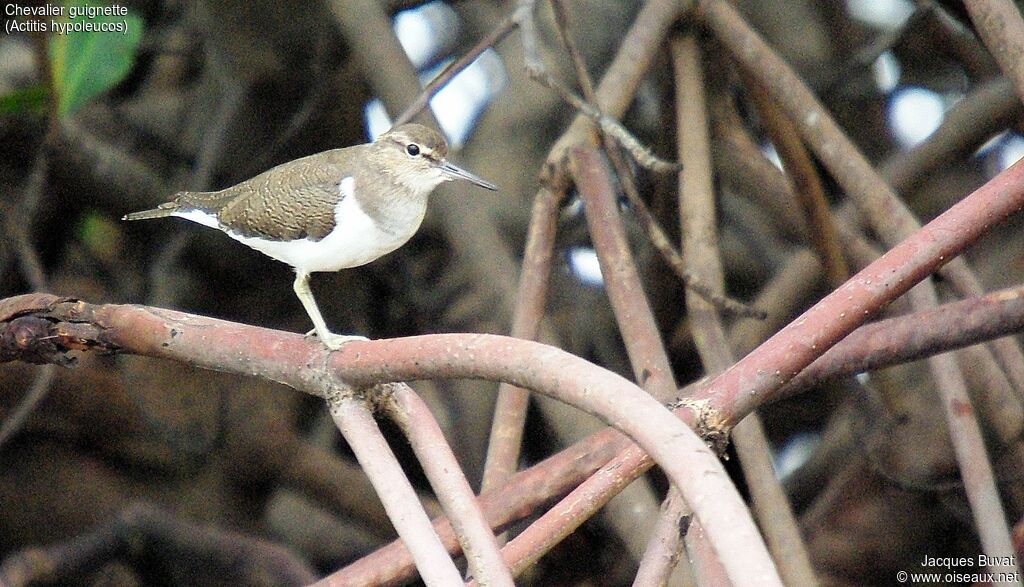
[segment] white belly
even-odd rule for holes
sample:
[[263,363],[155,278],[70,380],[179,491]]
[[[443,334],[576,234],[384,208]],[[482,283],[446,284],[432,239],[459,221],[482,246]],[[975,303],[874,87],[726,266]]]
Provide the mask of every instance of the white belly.
[[[305,272],[328,272],[364,265],[398,248],[410,239],[419,227],[425,214],[427,197],[413,198],[395,216],[392,226],[403,226],[401,230],[390,232],[381,231],[374,221],[364,213],[350,193],[339,202],[335,211],[335,229],[318,242],[307,238],[288,241],[274,241],[256,237],[249,237],[223,229],[213,216],[197,211],[174,214],[204,225],[219,228],[234,239],[256,250]],[[345,178],[342,188],[352,188],[351,178]]]

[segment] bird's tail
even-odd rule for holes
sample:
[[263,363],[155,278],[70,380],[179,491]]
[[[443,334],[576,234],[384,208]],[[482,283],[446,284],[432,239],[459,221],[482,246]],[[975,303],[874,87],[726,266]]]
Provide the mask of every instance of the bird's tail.
[[156,208],[147,210],[129,213],[122,217],[122,220],[130,221],[139,220],[143,220],[161,218],[172,216],[181,207],[176,197],[174,201],[168,202],[160,205]]

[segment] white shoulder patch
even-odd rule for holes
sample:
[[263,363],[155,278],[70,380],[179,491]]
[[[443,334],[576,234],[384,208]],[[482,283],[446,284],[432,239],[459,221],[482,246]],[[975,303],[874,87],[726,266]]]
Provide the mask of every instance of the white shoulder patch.
[[355,180],[353,176],[348,176],[339,181],[339,191],[342,200],[350,197],[354,194],[355,184]]

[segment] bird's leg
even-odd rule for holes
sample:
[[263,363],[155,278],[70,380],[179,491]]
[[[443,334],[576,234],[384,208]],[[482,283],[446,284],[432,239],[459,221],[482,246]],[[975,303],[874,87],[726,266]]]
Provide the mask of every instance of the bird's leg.
[[317,305],[309,285],[310,274],[308,272],[298,271],[293,287],[296,294],[314,325],[314,330],[307,334],[315,333],[324,345],[331,350],[337,350],[346,343],[358,340],[369,340],[364,337],[358,336],[350,336],[334,334],[329,331]]

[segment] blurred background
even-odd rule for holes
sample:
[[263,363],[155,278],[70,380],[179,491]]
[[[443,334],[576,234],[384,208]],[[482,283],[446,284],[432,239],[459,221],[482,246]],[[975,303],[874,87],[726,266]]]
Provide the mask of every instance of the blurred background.
[[[212,231],[180,220],[124,224],[121,215],[166,201],[175,191],[223,189],[289,159],[367,141],[389,129],[391,118],[365,72],[396,64],[370,61],[352,41],[362,26],[373,43],[375,13],[360,14],[349,1],[125,1],[128,32],[69,35],[17,32],[0,35],[0,297],[42,290],[98,303],[149,304],[294,332],[309,330],[308,318],[292,292],[291,269]],[[33,546],[80,545],[81,566],[50,576],[57,583],[88,585],[276,584],[250,568],[204,555],[203,535],[285,558],[317,575],[327,574],[393,538],[391,526],[319,401],[270,383],[141,358],[84,354],[72,369],[0,364],[0,560]],[[312,287],[332,330],[378,338],[441,332],[508,332],[530,209],[548,151],[576,114],[573,109],[525,74],[521,36],[514,32],[459,75],[430,102],[460,165],[500,186],[494,193],[449,184],[435,192],[425,225],[408,245],[368,266],[314,277]],[[927,141],[953,110],[972,99],[987,135],[900,187],[901,197],[925,221],[1024,155],[1019,102],[972,30],[960,3],[900,0],[741,0],[742,14],[799,73],[871,161],[883,166]],[[826,584],[883,583],[924,555],[975,553],[978,547],[927,370],[915,364],[832,384],[762,410],[777,466],[801,523],[816,570]],[[723,258],[730,295],[753,301],[809,244],[784,218],[802,214],[795,202],[775,208],[737,164],[731,132],[740,127],[763,158],[779,162],[725,52],[711,38],[703,38]],[[561,214],[543,339],[626,376],[631,374],[578,201],[570,192]],[[666,483],[654,474],[624,506],[586,524],[529,572],[523,585],[624,585],[630,582]],[[377,0],[424,84],[516,9],[511,0]],[[648,242],[624,200],[622,208],[644,283],[679,383],[703,376],[682,302],[686,291]],[[414,386],[429,400],[475,487],[480,481],[496,384],[441,380]],[[657,56],[622,123],[665,159],[676,160],[675,91],[668,49]],[[600,79],[643,3],[634,1],[570,0],[573,34],[595,79]],[[596,422],[554,402],[535,400],[529,416],[523,464],[537,461],[599,427]],[[1024,268],[1019,220],[990,234],[967,255],[989,290],[1020,283]],[[634,168],[642,197],[675,240],[679,239],[674,176]],[[536,15],[543,64],[568,87],[578,87],[547,2],[537,2]],[[1015,442],[1003,442],[993,450],[1010,520],[1019,519],[1024,504]],[[801,293],[770,318],[779,325],[830,289],[812,254]],[[104,552],[100,534],[127,527],[126,539]],[[824,174],[828,196],[838,206],[844,195]],[[417,467],[400,441],[395,446],[415,476]],[[984,393],[983,378],[967,375],[973,392]],[[693,28],[692,14],[682,16],[676,33]]]

